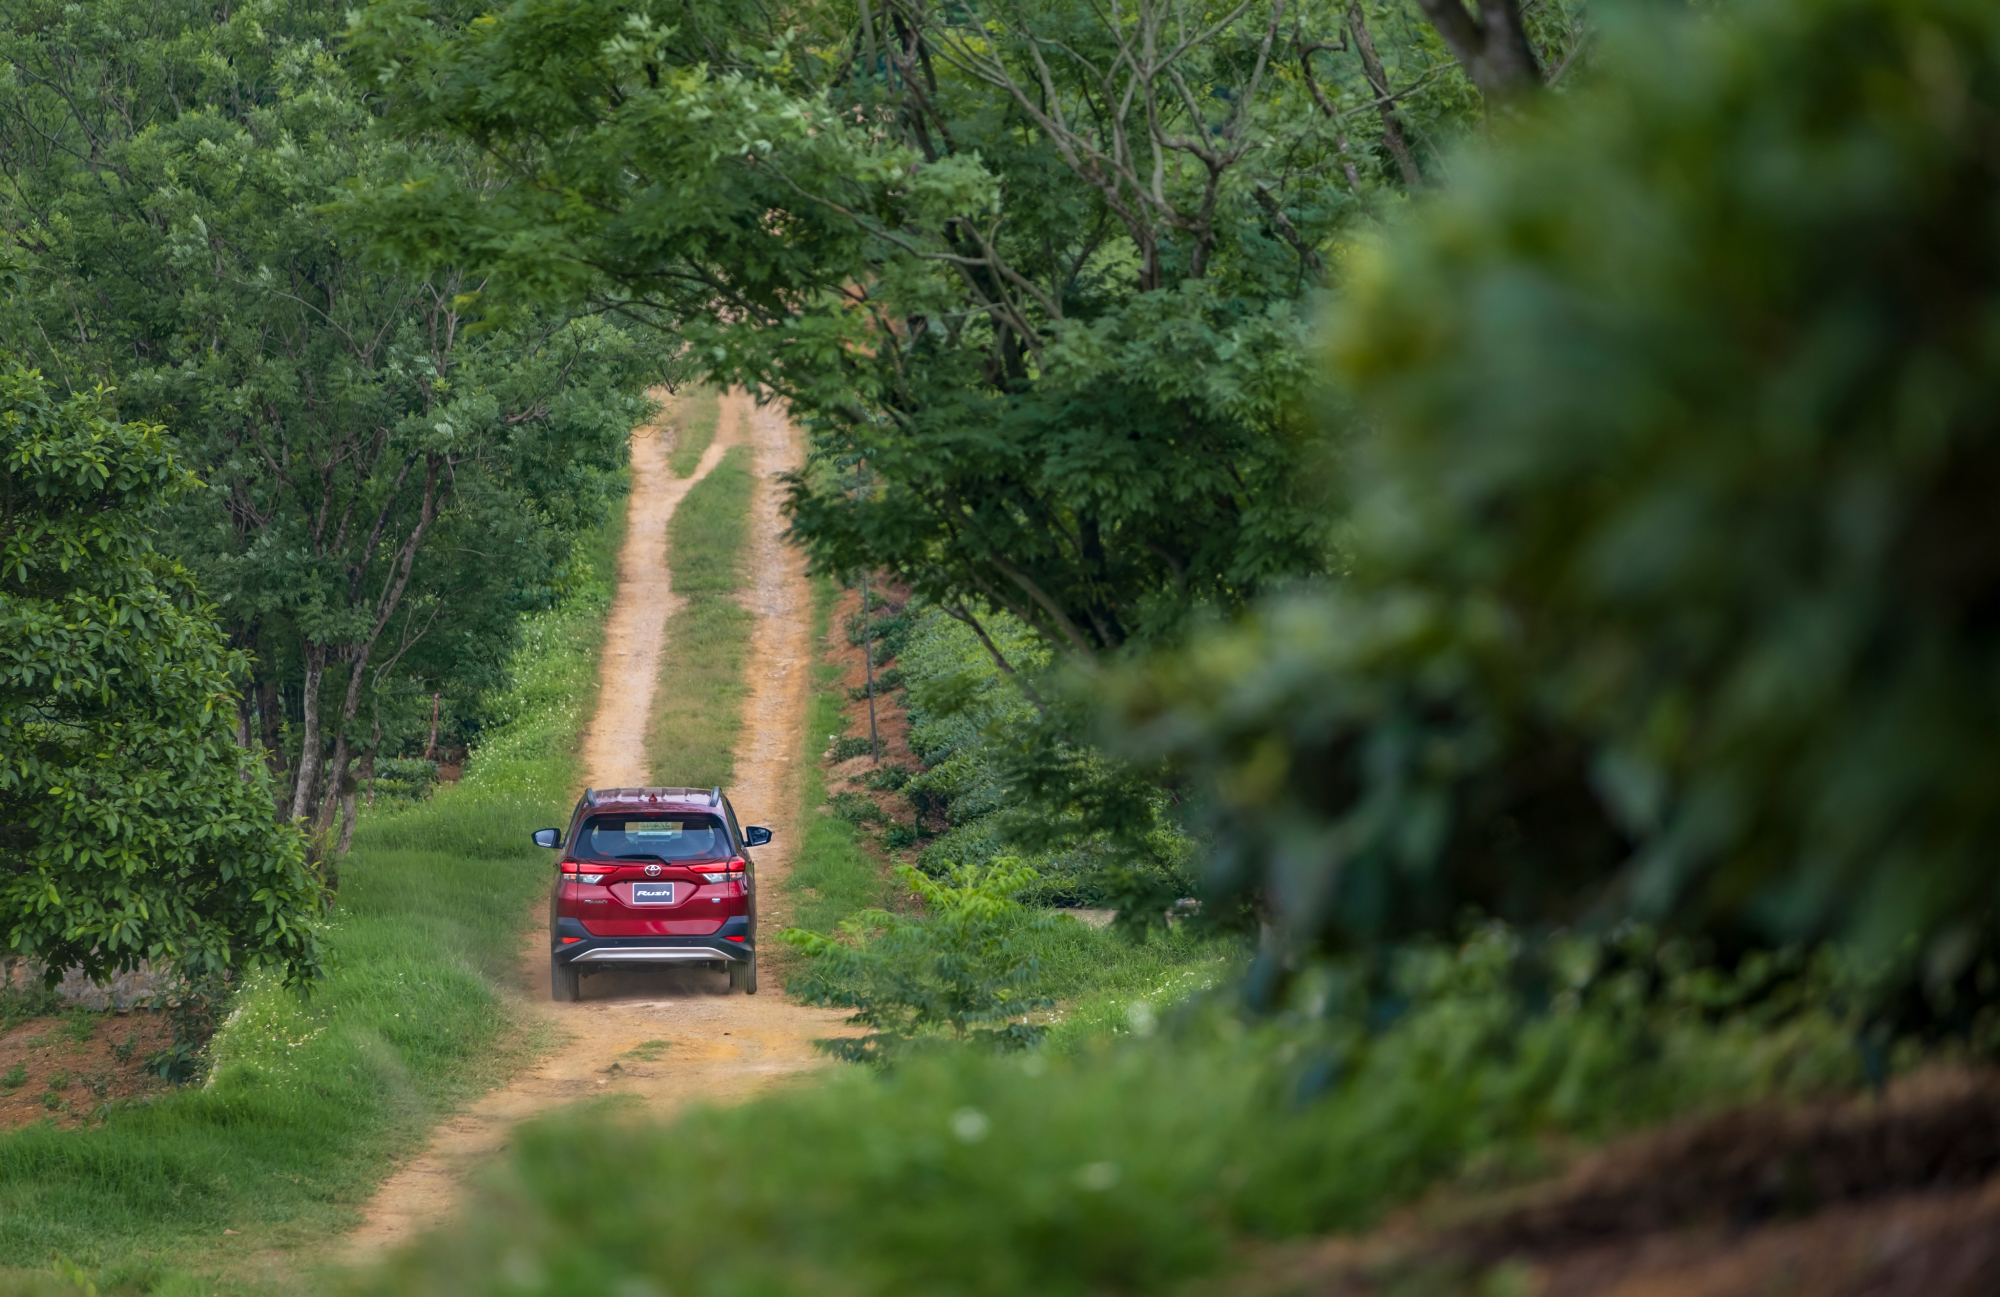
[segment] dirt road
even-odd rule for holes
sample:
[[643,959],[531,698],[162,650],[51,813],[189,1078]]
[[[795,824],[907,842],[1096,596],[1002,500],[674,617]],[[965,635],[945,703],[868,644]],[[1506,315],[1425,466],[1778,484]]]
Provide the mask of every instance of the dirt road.
[[[791,1004],[768,976],[758,996],[729,995],[726,976],[704,970],[606,972],[585,979],[580,1003],[550,1003],[544,912],[539,908],[524,920],[519,989],[533,1010],[552,1018],[560,1044],[541,1063],[437,1129],[428,1147],[387,1182],[367,1207],[365,1223],[345,1240],[343,1261],[360,1264],[450,1216],[471,1171],[505,1146],[511,1128],[523,1119],[593,1095],[631,1095],[661,1115],[689,1100],[712,1102],[740,1098],[821,1062],[809,1041],[840,1032],[841,1014]],[[775,474],[801,462],[800,438],[776,407],[757,408],[748,396],[734,391],[724,397],[714,440],[692,478],[674,479],[661,437],[644,428],[633,437],[633,485],[616,597],[607,621],[600,702],[582,747],[587,784],[603,788],[671,780],[671,772],[649,772],[643,743],[668,620],[674,614],[666,526],[680,501],[733,444],[750,443],[757,483],[752,505],[752,577],[744,603],[756,616],[746,711],[731,798],[744,822],[772,827],[775,841],[758,851],[760,935],[767,943],[790,919],[779,888],[800,835],[798,772],[811,677],[810,596],[799,556],[782,543]]]

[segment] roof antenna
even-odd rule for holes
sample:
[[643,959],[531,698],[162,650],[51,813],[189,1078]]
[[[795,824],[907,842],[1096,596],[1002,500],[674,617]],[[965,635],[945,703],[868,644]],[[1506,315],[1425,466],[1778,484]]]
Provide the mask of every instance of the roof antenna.
[[712,789],[709,800],[709,805],[713,806],[719,803],[721,795],[720,787],[717,786]]

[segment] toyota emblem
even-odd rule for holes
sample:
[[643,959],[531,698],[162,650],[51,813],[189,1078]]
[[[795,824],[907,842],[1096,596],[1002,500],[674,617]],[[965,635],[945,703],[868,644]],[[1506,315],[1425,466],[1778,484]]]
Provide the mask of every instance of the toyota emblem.
[[648,877],[658,877],[662,872],[662,866],[656,863],[646,865],[644,871]]

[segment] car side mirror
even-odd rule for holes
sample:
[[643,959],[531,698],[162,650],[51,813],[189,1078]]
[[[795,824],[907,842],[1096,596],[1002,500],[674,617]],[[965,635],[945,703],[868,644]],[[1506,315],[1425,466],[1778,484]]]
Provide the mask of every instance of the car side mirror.
[[744,830],[744,841],[747,847],[755,847],[767,844],[772,840],[773,834],[768,828],[756,826],[746,826]]
[[553,828],[543,828],[533,832],[532,837],[534,844],[544,848],[555,849],[561,847],[561,833],[559,829]]

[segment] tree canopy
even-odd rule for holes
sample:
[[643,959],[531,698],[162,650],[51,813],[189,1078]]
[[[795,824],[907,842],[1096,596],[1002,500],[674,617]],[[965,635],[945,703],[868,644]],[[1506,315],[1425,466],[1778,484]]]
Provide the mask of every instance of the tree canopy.
[[[212,24],[207,13],[109,4],[51,12],[23,3],[3,48],[17,75],[0,94],[0,130],[21,166],[5,208],[14,235],[36,258],[6,321],[9,340],[71,383],[113,382],[123,411],[164,424],[206,486],[170,513],[161,543],[185,560],[217,602],[232,640],[256,654],[244,722],[271,754],[281,811],[328,834],[344,804],[343,842],[354,820],[352,769],[411,740],[442,693],[467,710],[504,675],[519,612],[561,585],[573,540],[616,491],[624,436],[646,411],[641,388],[662,369],[658,339],[644,345],[608,322],[525,312],[507,327],[474,333],[457,300],[477,286],[453,265],[402,269],[378,256],[327,209],[342,187],[379,181],[413,152],[447,170],[465,159],[438,142],[400,142],[380,130],[324,37],[326,16],[309,6],[256,8]],[[138,27],[145,39],[120,44],[115,32]]]
[[248,664],[227,646],[185,567],[154,550],[147,534],[163,509],[199,485],[170,453],[160,427],[110,420],[97,393],[62,397],[33,372],[13,366],[0,375],[0,923],[9,949],[42,961],[52,979],[71,966],[95,977],[153,960],[199,976],[275,962],[295,981],[318,971],[321,887],[306,867],[299,835],[275,822],[262,765],[234,740],[236,688]]
[[[791,527],[822,570],[887,569],[964,619],[1005,610],[1068,654],[1089,657],[1174,635],[1195,607],[1233,607],[1288,578],[1329,567],[1332,511],[1321,473],[1329,434],[1303,413],[1317,288],[1339,232],[1422,181],[1430,159],[1478,110],[1478,97],[1427,26],[1402,9],[1339,4],[1198,6],[1148,0],[1127,12],[1029,0],[941,6],[906,0],[785,14],[747,5],[512,3],[462,26],[418,0],[375,0],[349,34],[359,67],[407,129],[448,132],[479,147],[501,184],[414,163],[403,180],[356,199],[381,239],[405,253],[490,269],[482,311],[557,298],[672,324],[719,377],[762,383],[808,423],[818,464],[867,466],[859,478],[816,470],[792,481]],[[1560,49],[1574,39],[1560,19],[1540,29]]]
[[1142,749],[1178,754],[1211,776],[1226,820],[1218,890],[1269,895],[1301,941],[1337,945],[1452,925],[1468,906],[1540,927],[1646,918],[1714,939],[1720,949],[1841,935],[1885,955],[1916,934],[1919,971],[1946,1004],[1991,950],[2000,828],[1996,677],[1995,391],[2000,300],[2000,16],[1970,0],[1775,0],[1740,7],[1727,21],[1636,19],[1610,35],[1590,90],[1524,115],[1499,147],[1461,160],[1450,188],[1357,279],[1335,328],[1331,359],[1376,422],[1350,463],[1355,525],[1351,576],[1326,594],[1269,608],[1251,627],[1216,636],[1133,684],[1123,708]]

